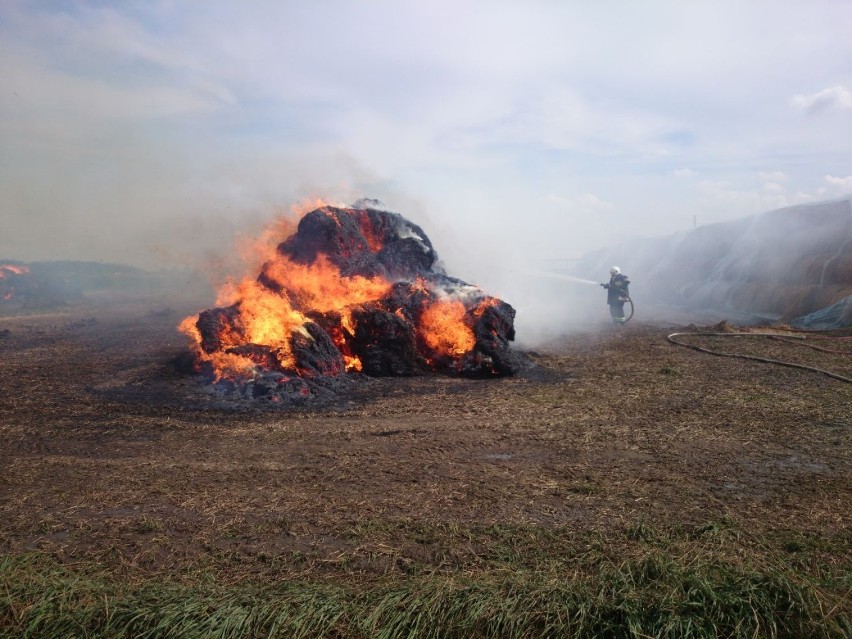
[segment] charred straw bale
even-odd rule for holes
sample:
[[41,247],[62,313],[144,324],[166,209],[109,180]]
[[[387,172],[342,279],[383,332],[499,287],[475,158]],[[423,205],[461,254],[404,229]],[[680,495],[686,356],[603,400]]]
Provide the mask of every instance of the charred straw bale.
[[[423,230],[397,213],[368,207],[347,209],[326,206],[304,215],[295,233],[277,246],[277,253],[292,263],[309,265],[326,258],[344,277],[383,278],[390,288],[378,287],[380,298],[323,311],[312,309],[317,294],[299,287],[290,290],[279,269],[293,267],[276,260],[266,263],[257,279],[262,286],[286,299],[289,305],[308,319],[289,335],[289,354],[279,346],[248,343],[234,345],[244,334],[241,317],[246,300],[228,307],[209,309],[200,314],[195,324],[200,336],[200,349],[207,355],[224,352],[257,367],[250,373],[252,389],[243,388],[244,394],[276,401],[303,395],[306,387],[313,394],[331,384],[349,368],[373,376],[409,376],[428,369],[469,376],[512,375],[519,367],[508,346],[515,336],[514,325],[515,310],[507,303],[484,294],[479,288],[445,274],[438,264],[437,254]],[[445,308],[451,313],[453,341],[437,344],[434,337],[444,330]],[[292,376],[301,377],[309,386],[283,382]],[[425,319],[426,310],[438,309],[438,318]]]
[[343,357],[331,337],[321,326],[313,322],[309,322],[304,325],[307,335],[294,331],[291,343],[297,367],[299,373],[308,376],[337,376],[343,373],[345,369]]
[[255,344],[244,344],[235,347],[229,348],[225,351],[226,353],[240,356],[248,359],[258,366],[268,370],[281,370],[278,358],[274,350],[270,346]]
[[236,304],[228,307],[209,309],[200,313],[196,325],[201,336],[201,348],[208,354],[222,350],[226,347],[222,342],[222,336],[229,333],[237,328],[238,309]]
[[353,353],[358,356],[362,363],[364,373],[373,376],[408,376],[416,374],[421,368],[421,361],[416,348],[414,331],[412,325],[394,313],[384,310],[376,305],[364,305],[351,312],[355,325],[355,332],[351,344]]
[[342,209],[327,206],[309,213],[300,221],[296,233],[278,246],[278,252],[298,263],[309,264],[314,262],[320,254],[326,255],[344,276],[360,275],[366,277],[382,276],[390,280],[409,279],[430,271],[437,261],[437,254],[427,236],[420,227],[410,222],[397,213],[371,209]]

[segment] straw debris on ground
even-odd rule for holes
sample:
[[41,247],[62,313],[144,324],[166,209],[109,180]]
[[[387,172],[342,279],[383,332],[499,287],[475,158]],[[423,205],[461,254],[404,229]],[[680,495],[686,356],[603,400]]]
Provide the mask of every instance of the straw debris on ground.
[[[676,328],[636,320],[620,329],[602,324],[541,345],[528,355],[537,365],[517,377],[470,381],[440,376],[369,380],[335,403],[281,410],[258,409],[249,402],[219,398],[169,364],[185,345],[173,328],[182,313],[129,307],[0,318],[0,438],[0,636],[441,637],[627,636],[840,637],[850,633],[852,554],[850,460],[852,386],[816,373],[700,353],[665,342]],[[692,335],[690,344],[807,364],[852,377],[848,340],[819,351],[785,340]]]

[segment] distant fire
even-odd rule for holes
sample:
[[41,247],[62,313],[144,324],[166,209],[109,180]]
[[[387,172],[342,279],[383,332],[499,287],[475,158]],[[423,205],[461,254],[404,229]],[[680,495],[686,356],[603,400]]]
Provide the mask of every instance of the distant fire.
[[370,375],[408,375],[427,369],[471,376],[509,375],[516,369],[507,344],[514,338],[514,308],[460,280],[447,276],[436,264],[438,256],[422,229],[399,215],[374,206],[375,201],[367,201],[352,208],[321,206],[303,216],[295,233],[282,239],[255,279],[246,279],[220,292],[219,303],[228,304],[184,319],[179,329],[190,337],[198,365],[209,369],[217,380],[247,381],[273,373],[280,382],[297,378],[336,377],[347,371],[361,371]]
[[30,271],[28,267],[24,265],[20,265],[5,263],[0,263],[0,301],[11,301],[15,296],[15,287],[16,281],[21,277],[29,275]]
[[24,275],[29,273],[29,268],[25,266],[14,265],[10,264],[0,264],[0,280],[6,277],[8,272],[10,274]]

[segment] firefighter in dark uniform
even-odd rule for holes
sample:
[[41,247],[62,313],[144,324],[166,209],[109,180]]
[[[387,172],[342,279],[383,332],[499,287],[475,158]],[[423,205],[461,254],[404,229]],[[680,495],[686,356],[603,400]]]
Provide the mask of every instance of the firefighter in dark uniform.
[[630,281],[628,277],[621,273],[621,269],[617,266],[613,266],[610,270],[610,279],[609,283],[601,284],[608,292],[607,302],[609,306],[612,319],[615,324],[624,324],[626,320],[624,313],[624,304],[629,298],[629,290],[628,288]]

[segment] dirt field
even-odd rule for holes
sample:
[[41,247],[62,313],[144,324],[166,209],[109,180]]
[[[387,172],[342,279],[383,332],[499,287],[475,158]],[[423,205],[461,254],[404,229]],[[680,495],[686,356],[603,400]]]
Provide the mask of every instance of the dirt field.
[[[65,563],[95,561],[120,575],[182,577],[212,566],[223,581],[273,576],[367,580],[430,571],[473,573],[496,564],[499,549],[526,558],[588,552],[595,539],[607,539],[629,553],[630,530],[685,531],[686,539],[714,526],[738,531],[729,553],[764,552],[775,561],[807,561],[810,574],[850,567],[852,385],[811,372],[703,354],[669,344],[665,337],[677,328],[635,320],[621,329],[602,324],[544,345],[529,354],[536,366],[514,378],[474,381],[435,376],[364,381],[353,395],[331,405],[270,411],[242,401],[222,401],[168,363],[185,345],[174,329],[182,313],[162,306],[126,304],[122,307],[81,307],[54,314],[0,317],[0,403],[0,552],[10,556],[40,550]],[[770,339],[691,337],[694,344],[802,362],[852,377],[852,357]],[[852,342],[831,342],[831,348],[852,351]]]

